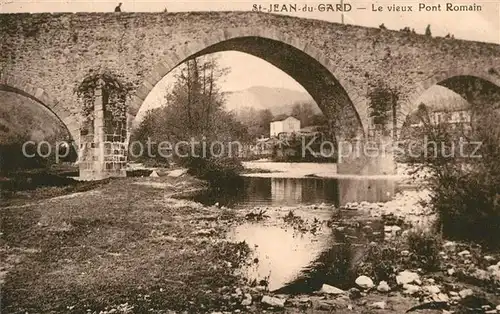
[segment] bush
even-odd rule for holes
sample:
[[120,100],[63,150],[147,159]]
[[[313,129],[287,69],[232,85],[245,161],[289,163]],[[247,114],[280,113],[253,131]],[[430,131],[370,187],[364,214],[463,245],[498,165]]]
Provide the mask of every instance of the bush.
[[397,267],[402,264],[401,261],[401,250],[400,243],[391,243],[389,244],[386,243],[369,246],[365,253],[362,261],[358,264],[356,269],[357,275],[366,275],[378,282],[383,280],[389,283],[395,283],[395,275],[398,271]]
[[409,232],[407,242],[409,250],[412,255],[412,261],[416,263],[416,266],[421,268],[427,271],[435,271],[439,269],[439,253],[441,249],[442,245],[442,240],[440,236],[436,234],[429,232],[418,230],[414,230]]
[[244,169],[240,161],[234,158],[216,158],[188,157],[183,161],[183,165],[188,168],[188,173],[197,177],[203,180],[207,180],[212,186],[223,187],[241,179],[239,173]]
[[22,142],[0,145],[0,173],[10,175],[8,174],[14,173],[22,169],[26,169],[49,168],[54,161],[50,158],[44,158],[38,155],[35,148],[32,146],[27,146],[26,150],[27,154],[34,157],[26,157],[23,153],[22,147],[24,142]]
[[437,225],[444,237],[456,240],[470,241],[487,246],[491,248],[500,246],[500,183],[500,129],[497,122],[500,118],[500,113],[496,110],[489,110],[482,108],[482,111],[473,113],[472,134],[467,138],[469,143],[481,143],[478,150],[474,155],[470,155],[475,149],[477,144],[465,146],[466,155],[457,154],[451,157],[442,153],[455,149],[455,153],[459,152],[456,143],[458,137],[444,125],[432,126],[424,119],[424,133],[439,146],[424,147],[427,151],[427,156],[421,156],[418,161],[422,168],[429,170],[431,175],[427,183],[431,191],[430,200],[428,204],[437,214],[438,218]]

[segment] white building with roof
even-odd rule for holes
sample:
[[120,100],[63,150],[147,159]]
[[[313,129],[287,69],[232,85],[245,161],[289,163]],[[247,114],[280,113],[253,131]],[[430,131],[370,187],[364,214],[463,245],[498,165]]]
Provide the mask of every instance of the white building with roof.
[[300,131],[301,127],[300,124],[300,120],[299,120],[294,117],[290,116],[281,120],[273,121],[270,124],[270,137],[276,137],[281,133],[292,133]]

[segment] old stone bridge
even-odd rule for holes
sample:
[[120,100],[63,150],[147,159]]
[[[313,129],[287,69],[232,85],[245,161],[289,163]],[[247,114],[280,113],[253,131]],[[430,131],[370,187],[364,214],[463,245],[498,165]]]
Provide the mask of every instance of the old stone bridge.
[[[174,68],[189,58],[215,52],[233,50],[247,53],[266,60],[290,75],[308,91],[332,123],[337,137],[365,136],[369,125],[368,95],[378,81],[398,91],[397,126],[401,127],[406,115],[417,107],[416,99],[427,89],[437,83],[460,94],[472,103],[479,103],[485,92],[500,86],[500,45],[443,38],[434,38],[403,32],[338,24],[320,21],[253,12],[191,12],[187,13],[116,13],[0,14],[0,92],[0,99],[7,92],[30,98],[49,109],[63,122],[76,143],[91,142],[91,159],[80,168],[91,177],[120,174],[124,158],[115,159],[106,157],[106,136],[99,129],[103,123],[97,123],[93,140],[81,138],[80,129],[82,110],[74,90],[91,71],[108,70],[121,76],[133,86],[132,97],[127,100],[129,122],[137,113],[143,102],[155,85]],[[103,118],[96,109],[96,121]]]

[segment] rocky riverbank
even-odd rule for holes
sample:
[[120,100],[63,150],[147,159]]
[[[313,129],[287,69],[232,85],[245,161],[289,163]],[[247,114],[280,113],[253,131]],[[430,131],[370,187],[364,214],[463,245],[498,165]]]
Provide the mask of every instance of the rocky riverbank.
[[[306,295],[290,295],[256,294],[259,306],[285,310],[288,313],[298,313],[307,309],[312,313],[325,311],[339,313],[399,313],[424,310],[428,313],[500,313],[500,256],[499,252],[485,252],[479,247],[445,240],[436,252],[438,263],[432,271],[413,266],[417,254],[409,249],[405,239],[413,229],[427,229],[436,217],[421,203],[428,198],[428,191],[423,190],[400,193],[393,200],[386,203],[349,203],[342,210],[360,212],[374,218],[381,218],[384,222],[384,240],[380,242],[371,242],[369,246],[389,248],[386,252],[392,252],[392,256],[381,256],[375,263],[383,263],[387,261],[392,264],[388,280],[377,281],[372,275],[362,275],[363,261],[349,289],[342,289],[328,283],[328,276],[323,277],[325,282],[315,291]],[[345,228],[340,225],[333,228]]]
[[[206,184],[183,174],[179,177],[133,178],[112,180],[90,191],[51,198],[20,200],[14,206],[2,208],[3,229],[0,254],[4,263],[0,272],[2,296],[2,310],[11,313],[40,312],[65,313],[191,313],[198,312],[221,313],[259,313],[274,310],[290,313],[402,313],[420,304],[427,303],[421,307],[436,307],[428,312],[499,313],[500,253],[486,252],[479,247],[447,241],[441,243],[436,253],[438,265],[430,271],[420,267],[422,255],[412,249],[407,240],[415,226],[426,227],[435,217],[421,203],[427,196],[425,191],[403,192],[387,203],[351,203],[341,208],[326,204],[273,208],[263,207],[238,210],[216,206],[209,207],[176,197],[188,191],[203,188]],[[271,227],[280,235],[290,234],[286,242],[277,242],[285,261],[277,262],[260,255],[264,246],[255,247],[251,237],[239,232],[240,238],[231,236],[237,230],[246,226]],[[294,255],[283,255],[296,251],[292,244],[308,249],[314,247],[317,254],[302,262],[305,270],[298,269],[296,278],[287,283],[288,276],[249,277],[245,270],[257,266],[281,268],[298,260]],[[263,237],[262,243],[271,242],[273,237]],[[388,277],[382,280],[381,271]]]

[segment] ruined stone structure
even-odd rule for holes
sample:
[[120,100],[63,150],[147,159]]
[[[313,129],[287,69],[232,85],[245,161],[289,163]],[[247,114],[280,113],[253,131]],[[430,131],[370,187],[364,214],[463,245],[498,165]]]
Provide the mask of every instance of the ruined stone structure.
[[[482,85],[500,87],[500,45],[450,39],[428,37],[409,33],[338,24],[320,21],[253,12],[201,12],[197,13],[104,13],[52,14],[0,14],[0,89],[28,97],[47,107],[64,122],[75,142],[80,145],[81,106],[73,90],[91,71],[108,70],[121,76],[135,87],[128,104],[128,121],[134,117],[151,90],[169,72],[187,59],[215,52],[233,50],[247,53],[266,60],[290,75],[308,91],[329,119],[337,138],[363,138],[369,126],[369,93],[379,81],[397,90],[400,96],[397,108],[397,126],[401,127],[407,114],[417,108],[416,99],[431,85],[440,84],[465,96],[472,103],[480,101],[480,93],[470,93],[470,87],[481,90]],[[106,167],[102,166],[87,176],[102,177],[107,176]],[[101,135],[92,146],[102,152],[106,138]],[[347,172],[363,172],[361,164]],[[104,162],[97,152],[95,163]],[[112,175],[123,172],[113,169]]]

